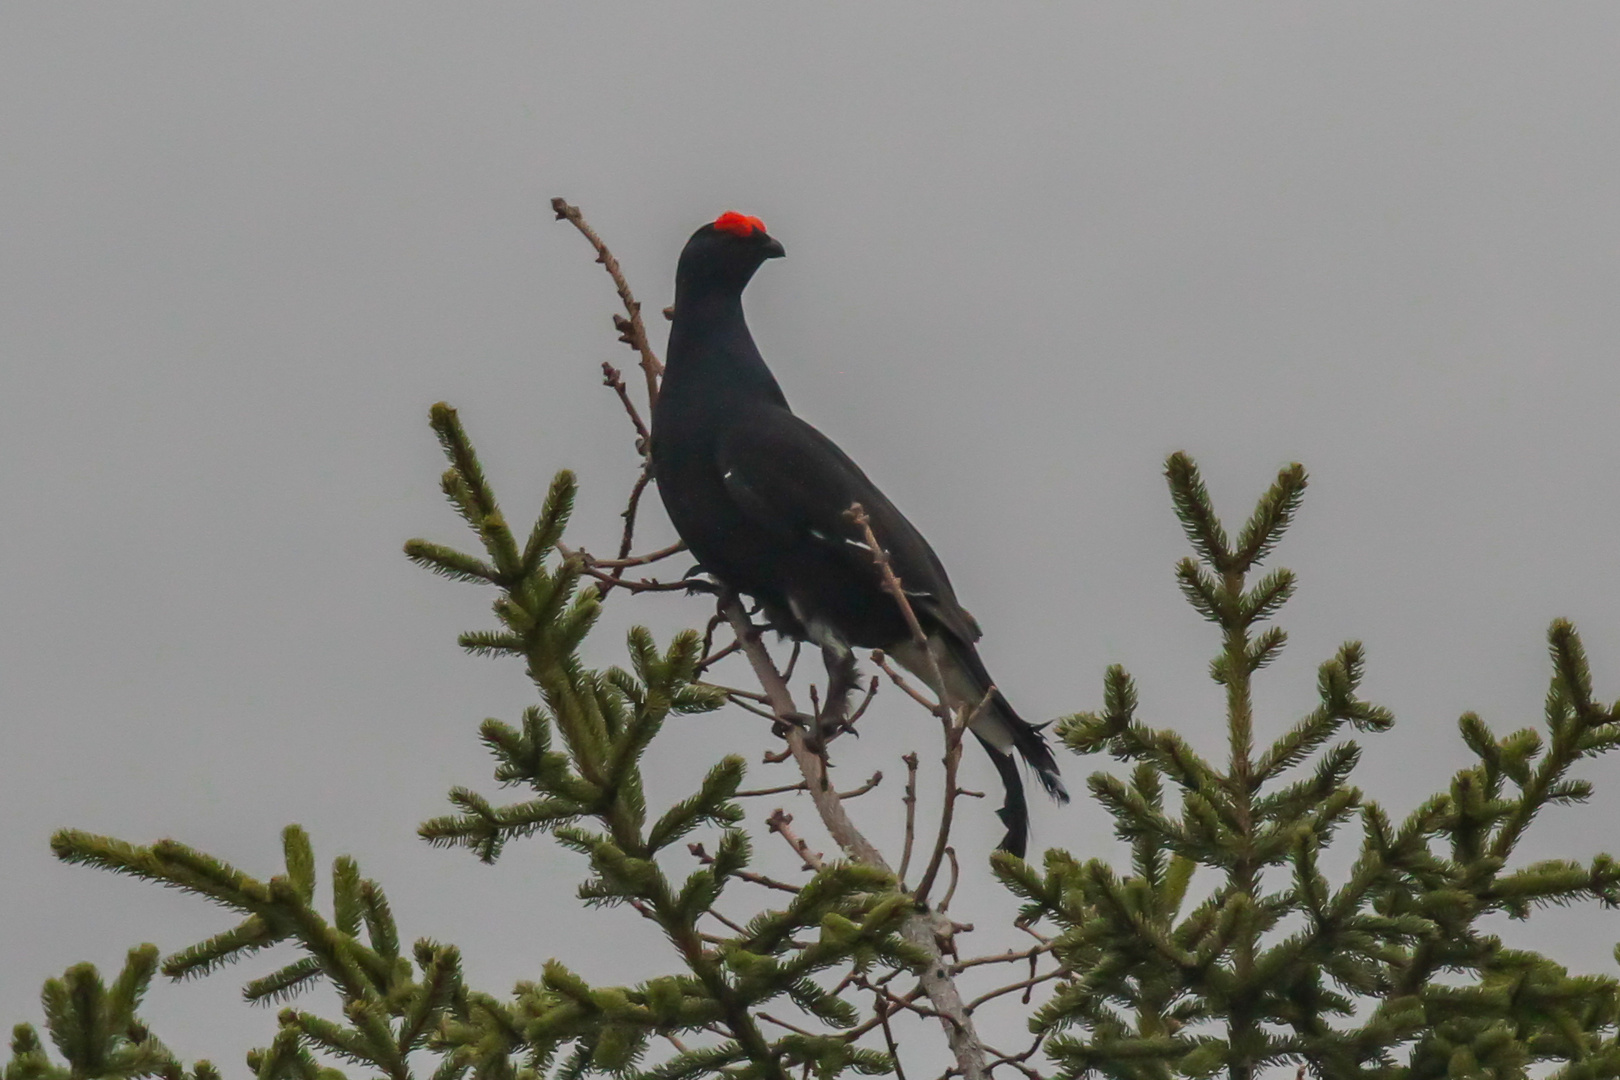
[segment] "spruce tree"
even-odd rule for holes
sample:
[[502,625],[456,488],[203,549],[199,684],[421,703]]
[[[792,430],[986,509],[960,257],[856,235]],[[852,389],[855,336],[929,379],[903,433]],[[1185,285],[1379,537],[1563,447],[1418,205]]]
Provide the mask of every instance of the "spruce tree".
[[[660,642],[639,626],[626,635],[623,665],[592,668],[581,651],[607,602],[635,604],[643,592],[692,590],[693,581],[635,577],[679,549],[633,554],[638,506],[649,481],[642,407],[613,366],[603,366],[643,453],[611,559],[565,538],[577,483],[561,470],[531,528],[512,530],[455,410],[438,404],[429,418],[449,463],[440,487],[474,535],[475,552],[414,539],[405,554],[434,573],[492,591],[494,626],[461,635],[465,650],[522,662],[538,698],[518,719],[481,725],[497,783],[522,794],[500,802],[461,785],[449,792],[452,812],[420,826],[424,840],[495,863],[513,842],[543,838],[578,855],[581,903],[650,922],[669,945],[660,972],[632,985],[602,985],[554,961],[507,993],[468,987],[457,947],[422,937],[407,949],[381,886],[340,855],[321,887],[311,840],[296,824],[283,830],[284,867],[262,879],[173,839],[142,846],[66,829],[51,840],[59,858],[176,888],[232,911],[237,923],[163,959],[152,945],[136,948],[111,986],[86,963],[45,984],[42,1004],[53,1055],[32,1025],[17,1026],[3,1080],[217,1079],[208,1061],[187,1068],[136,1016],[153,976],[196,978],[277,948],[282,960],[242,989],[249,1003],[284,1004],[269,1044],[246,1054],[247,1069],[263,1080],[632,1078],[909,1076],[943,1052],[949,1077],[1248,1077],[1292,1067],[1326,1078],[1620,1076],[1620,984],[1504,943],[1488,919],[1525,919],[1549,904],[1620,901],[1620,868],[1605,854],[1584,863],[1532,859],[1529,830],[1541,810],[1584,802],[1592,787],[1574,771],[1620,739],[1620,708],[1599,704],[1578,636],[1562,621],[1548,633],[1553,671],[1542,725],[1498,736],[1472,713],[1459,726],[1476,763],[1401,817],[1353,786],[1361,736],[1389,729],[1391,714],[1359,697],[1364,650],[1352,641],[1319,668],[1319,704],[1270,745],[1257,745],[1252,682],[1287,643],[1272,620],[1296,588],[1288,570],[1260,571],[1299,509],[1307,478],[1298,465],[1283,470],[1234,540],[1222,527],[1191,458],[1177,453],[1166,464],[1171,498],[1195,553],[1175,568],[1185,598],[1221,635],[1209,675],[1225,691],[1226,757],[1207,760],[1178,732],[1139,721],[1136,687],[1121,667],[1106,672],[1102,710],[1062,719],[1056,731],[1075,754],[1109,756],[1126,770],[1093,774],[1089,791],[1132,851],[1128,866],[1048,850],[1042,861],[961,859],[950,839],[962,736],[976,702],[935,701],[875,657],[892,683],[939,719],[926,753],[942,762],[941,812],[931,824],[918,814],[919,754],[906,755],[904,850],[880,852],[843,809],[877,782],[839,793],[827,771],[848,745],[819,735],[813,682],[808,716],[792,696],[807,676],[780,669],[738,598],[719,594],[707,624]],[[719,754],[697,787],[667,807],[647,805],[646,755],[681,716],[723,708],[762,714],[783,743],[768,759],[793,781],[745,790],[746,762]],[[1030,948],[964,958],[958,946],[971,929],[948,913],[957,874],[994,873],[1017,897]],[[650,402],[662,371],[623,271],[574,206],[553,205],[591,244],[620,295],[619,335],[636,351]],[[1029,1043],[998,1050],[976,1029],[977,1010],[1016,993],[1029,1005]],[[749,813],[757,797],[807,793],[835,854],[824,858],[784,812]],[[779,878],[761,865],[754,843],[784,841],[803,870]],[[336,989],[340,1012],[326,1016],[288,1004],[319,982]],[[712,682],[716,664],[745,657],[758,691]],[[1323,868],[1330,846],[1360,839],[1353,861],[1335,882]],[[875,567],[904,611],[907,597],[872,535]]]

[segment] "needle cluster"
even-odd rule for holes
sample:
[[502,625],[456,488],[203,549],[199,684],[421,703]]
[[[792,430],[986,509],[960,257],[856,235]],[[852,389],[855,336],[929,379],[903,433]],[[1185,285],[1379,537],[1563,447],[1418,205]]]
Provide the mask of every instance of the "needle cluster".
[[[1364,650],[1350,641],[1318,669],[1318,705],[1268,745],[1256,744],[1251,678],[1280,654],[1287,635],[1267,622],[1294,592],[1294,575],[1280,568],[1251,581],[1298,509],[1307,479],[1298,465],[1283,469],[1234,542],[1228,539],[1191,459],[1177,453],[1166,465],[1173,503],[1195,552],[1175,572],[1187,600],[1222,637],[1208,675],[1225,690],[1227,758],[1211,761],[1172,729],[1151,727],[1138,717],[1138,690],[1122,667],[1106,672],[1103,710],[1060,720],[1061,739],[1078,754],[1106,754],[1131,768],[1127,776],[1095,773],[1089,787],[1133,852],[1128,870],[1050,850],[1041,869],[1001,857],[995,871],[1026,903],[1022,917],[1056,926],[1053,948],[1068,977],[1031,1019],[1060,1075],[1158,1078],[1223,1073],[1238,1080],[1269,1066],[1302,1063],[1318,1076],[1391,1080],[1436,1076],[1519,1076],[1534,1064],[1565,1077],[1609,1076],[1620,1070],[1616,979],[1573,975],[1545,956],[1504,945],[1492,916],[1526,919],[1536,907],[1585,901],[1620,904],[1620,865],[1603,853],[1585,863],[1525,858],[1525,831],[1540,811],[1585,800],[1592,787],[1570,770],[1620,743],[1620,711],[1595,702],[1586,658],[1572,626],[1559,620],[1548,633],[1553,672],[1542,726],[1497,736],[1473,713],[1458,725],[1477,762],[1399,821],[1349,782],[1362,753],[1350,732],[1377,734],[1393,724],[1388,711],[1359,697]],[[1322,859],[1341,831],[1361,834],[1355,860],[1335,884],[1322,869]]]

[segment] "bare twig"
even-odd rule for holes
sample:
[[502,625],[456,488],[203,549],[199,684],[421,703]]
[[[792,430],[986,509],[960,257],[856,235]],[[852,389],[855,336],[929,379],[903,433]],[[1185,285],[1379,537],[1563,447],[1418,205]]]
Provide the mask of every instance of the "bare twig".
[[968,1012],[972,1012],[985,1003],[1000,996],[1028,988],[1061,976],[1065,973],[1063,968],[1056,968],[1049,972],[1000,987],[979,996],[967,1005]]
[[638,351],[647,386],[649,404],[656,404],[659,380],[664,367],[651,348],[641,316],[639,302],[635,300],[618,261],[598,235],[585,220],[579,209],[560,197],[552,199],[551,206],[558,220],[567,220],[581,233],[596,251],[598,262],[602,264],[612,279],[625,310],[625,316],[614,316],[614,325],[620,332],[622,340]]
[[881,783],[884,777],[882,771],[875,772],[868,781],[858,787],[845,792],[838,793],[838,799],[845,800],[859,797],[871,791]]
[[[763,789],[741,790],[734,793],[734,797],[760,797],[808,790],[804,781],[793,784]],[[838,793],[838,798],[845,800],[858,797],[872,791],[883,780],[883,772],[875,772],[867,782],[854,789]]]
[[874,994],[874,1011],[880,1023],[886,1046],[894,1067],[897,1080],[906,1080],[897,1045],[889,1020],[889,1010],[884,1000],[882,992]]
[[[919,649],[941,697],[933,709],[941,722],[945,738],[945,790],[940,823],[933,852],[915,891],[919,899],[926,900],[944,861],[958,793],[957,777],[963,733],[994,695],[994,687],[989,688],[972,713],[967,712],[967,703],[951,702],[939,659],[911,604],[901,581],[894,571],[890,557],[874,533],[870,519],[858,501],[846,513],[864,535],[866,545],[881,577],[884,590],[894,599],[910,631],[913,644]],[[890,677],[898,680],[899,675],[889,670]]]
[[[840,983],[835,992],[840,993],[849,985],[872,990],[880,1001],[888,1002],[893,1000],[893,995],[887,992],[883,982],[900,972],[896,971],[875,982],[870,982],[863,976],[853,973]],[[884,1016],[890,1015],[906,1006],[903,1004],[891,1004],[882,1013],[875,1009],[873,1018],[843,1032],[840,1037],[847,1042],[854,1042],[879,1026]],[[919,986],[909,991],[900,1001],[908,1003],[924,995],[923,989]]]
[[811,849],[807,841],[797,835],[791,828],[793,817],[782,808],[778,808],[766,819],[769,830],[782,836],[802,859],[806,870],[817,871],[822,870],[824,863],[821,855]]
[[1015,1055],[987,1048],[994,1057],[990,1066],[991,1070],[1002,1065],[1011,1065],[1026,1077],[1026,1080],[1047,1080],[1044,1075],[1025,1063],[1038,1051],[1046,1038],[1047,1033],[1043,1032],[1036,1036],[1031,1045],[1025,1050]]
[[732,920],[716,909],[710,908],[706,913],[740,936],[746,937],[748,933],[744,927]]
[[802,781],[792,784],[760,789],[740,790],[735,792],[733,796],[739,798],[756,797],[761,797],[808,790],[806,784]]
[[874,564],[879,571],[884,589],[896,602],[910,632],[913,643],[922,651],[935,685],[940,686],[942,697],[933,709],[948,729],[953,720],[950,704],[944,697],[945,680],[936,654],[904,590],[902,581],[894,572],[889,554],[878,541],[864,508],[857,501],[845,512],[863,533]]
[[946,891],[938,905],[938,910],[942,913],[947,911],[958,885],[960,874],[960,867],[954,847],[946,847],[946,853],[950,866],[950,880]]
[[712,653],[705,651],[703,658],[697,665],[695,669],[695,674],[701,674],[720,660],[740,650],[740,644],[734,641]]
[[939,706],[937,702],[920,691],[890,664],[886,655],[880,650],[875,650],[872,654],[872,659],[897,687],[907,694],[913,700],[931,713],[937,713]]
[[710,682],[699,682],[698,685],[721,691],[730,697],[743,699],[765,705],[770,705],[769,698],[765,695],[757,692]]
[[[622,582],[626,566],[635,564],[628,557],[634,541],[634,533],[640,501],[652,477],[651,460],[647,459],[630,493],[626,507],[621,513],[624,524],[617,558],[611,561],[614,567],[599,592],[604,600],[611,589]],[[597,568],[602,564],[596,563]]]
[[1026,950],[1016,951],[1010,950],[1003,954],[976,957],[961,961],[953,965],[952,972],[960,972],[969,968],[990,964],[1015,962],[1032,959],[1051,951],[1051,945],[1038,945]]
[[622,570],[612,573],[602,570],[595,557],[580,549],[573,549],[559,542],[556,546],[562,557],[576,559],[581,573],[609,587],[622,587],[631,593],[689,591],[692,583],[685,581],[667,582],[650,579],[631,580],[617,576]]
[[874,982],[859,974],[852,980],[852,984],[860,988],[874,991],[881,994],[891,1007],[890,1014],[902,1010],[911,1012],[919,1016],[939,1018],[941,1014],[928,1006],[919,1004],[917,999],[925,996],[919,987],[905,995],[897,995],[880,982]]
[[[751,871],[737,870],[732,873],[741,880],[779,891],[797,894],[801,891],[799,887]],[[687,849],[704,865],[713,865],[714,857],[708,854],[701,843],[690,843]]]
[[917,778],[919,759],[914,751],[901,757],[908,770],[908,774],[903,801],[905,808],[905,837],[898,877],[902,886],[912,857],[915,837],[915,817],[917,801]]
[[727,701],[753,714],[772,721],[780,726],[781,720],[775,713],[752,704],[743,696],[727,693]]
[[1034,930],[1031,926],[1026,923],[1020,922],[1015,922],[1015,927],[1020,930],[1033,937],[1044,946],[1052,947],[1052,939]]
[[629,394],[619,369],[604,360],[602,367],[604,385],[614,389],[637,432],[637,450],[644,456],[648,455],[650,444],[650,434]]
[[760,1019],[768,1022],[798,1034],[813,1038],[820,1038],[815,1033],[776,1018],[764,1012],[760,1012],[756,1014]]
[[945,794],[933,853],[914,893],[921,899],[926,898],[943,864],[954,818],[955,804],[960,791],[957,778],[961,755],[961,735],[992,699],[996,689],[992,684],[976,707],[970,712],[964,708],[960,711],[960,719],[948,725],[946,733],[947,750],[944,758],[945,776]]
[[590,559],[591,564],[599,568],[612,570],[628,567],[646,565],[685,551],[686,547],[685,542],[679,541],[674,544],[640,556],[618,558],[610,560]]

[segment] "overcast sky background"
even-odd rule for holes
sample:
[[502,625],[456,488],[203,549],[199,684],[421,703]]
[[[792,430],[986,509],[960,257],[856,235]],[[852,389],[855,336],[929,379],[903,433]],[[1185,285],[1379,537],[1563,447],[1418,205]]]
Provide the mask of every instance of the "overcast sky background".
[[[460,407],[515,522],[531,516],[554,469],[574,467],[585,485],[573,540],[608,549],[636,458],[598,364],[633,360],[611,334],[612,289],[576,234],[549,219],[550,195],[577,201],[617,251],[650,313],[671,301],[674,260],[689,231],[725,208],[761,215],[788,249],[747,294],[752,327],[796,409],[840,442],[930,537],[987,633],[985,656],[1015,703],[1037,719],[1098,706],[1105,665],[1124,662],[1140,680],[1144,717],[1220,747],[1220,693],[1204,674],[1216,637],[1179,598],[1170,570],[1185,549],[1159,474],[1168,451],[1190,450],[1233,525],[1287,461],[1306,463],[1313,486],[1277,561],[1301,573],[1287,654],[1261,681],[1262,731],[1275,734],[1313,704],[1315,668],[1346,637],[1367,642],[1367,695],[1395,710],[1395,731],[1369,740],[1359,783],[1403,813],[1466,762],[1454,721],[1471,708],[1501,730],[1537,721],[1546,684],[1545,627],[1555,615],[1577,620],[1606,696],[1620,695],[1620,484],[1616,484],[1620,258],[1620,9],[1612,5],[967,5],[69,4],[0,5],[0,536],[0,845],[0,1021],[37,1020],[40,981],[83,959],[112,969],[141,940],[176,950],[229,924],[202,901],[53,861],[46,840],[60,826],[191,842],[264,876],[279,868],[279,827],[296,820],[312,831],[322,867],[345,851],[388,888],[405,933],[458,942],[475,985],[501,993],[556,954],[596,981],[631,979],[673,964],[630,914],[575,911],[579,863],[542,839],[515,846],[495,870],[414,838],[453,784],[491,788],[475,725],[532,700],[518,666],[460,655],[454,634],[487,624],[487,596],[412,568],[398,552],[406,537],[464,540],[435,486],[441,465],[424,415],[441,398]],[[269,1040],[275,1015],[235,1000],[263,961],[200,983],[155,988],[146,1011],[165,1040],[240,1074],[242,1050]],[[729,714],[671,726],[655,750],[671,799],[724,747],[764,748],[756,720]],[[1547,817],[1531,836],[1538,858],[1619,849],[1620,777],[1606,761],[1592,809]],[[1620,916],[1552,912],[1516,939],[1611,974]],[[890,772],[928,723],[891,694],[880,699],[861,742],[837,747],[845,776]],[[959,840],[969,862],[963,914],[984,924],[1011,910],[981,868],[997,834],[987,806],[971,805]],[[705,617],[704,601],[661,596],[616,604],[590,655],[614,663],[630,620],[669,630]],[[1039,811],[1036,843],[1112,853],[1105,815],[1084,801]],[[876,833],[893,836],[899,795],[892,782],[859,806]],[[653,501],[643,544],[671,538]],[[1075,790],[1094,762],[1065,759]]]

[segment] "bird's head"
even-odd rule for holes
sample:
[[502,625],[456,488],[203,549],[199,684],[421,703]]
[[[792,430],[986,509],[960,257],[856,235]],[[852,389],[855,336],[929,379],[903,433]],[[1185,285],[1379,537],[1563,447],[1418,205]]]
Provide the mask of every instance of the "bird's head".
[[696,230],[683,249],[677,269],[677,289],[698,287],[708,289],[741,290],[764,261],[785,255],[782,243],[769,236],[761,219],[729,210]]

